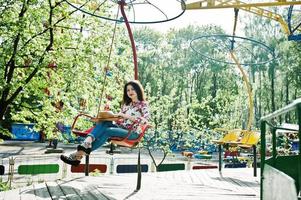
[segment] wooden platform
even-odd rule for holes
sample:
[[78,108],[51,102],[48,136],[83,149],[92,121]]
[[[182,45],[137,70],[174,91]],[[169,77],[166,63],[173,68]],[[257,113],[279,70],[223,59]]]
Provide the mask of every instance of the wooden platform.
[[117,199],[146,200],[150,199],[157,200],[165,200],[169,199],[176,200],[210,200],[255,200],[259,199],[259,178],[252,177],[253,170],[245,168],[243,169],[223,169],[223,173],[221,176],[217,169],[186,171],[161,172],[155,173],[144,173],[142,177],[142,187],[140,191],[136,193],[134,192],[136,185],[136,174],[101,175],[96,177],[83,177],[75,179],[37,184],[24,188],[16,189],[0,193],[0,200],[49,200],[53,199],[84,200],[106,200]]

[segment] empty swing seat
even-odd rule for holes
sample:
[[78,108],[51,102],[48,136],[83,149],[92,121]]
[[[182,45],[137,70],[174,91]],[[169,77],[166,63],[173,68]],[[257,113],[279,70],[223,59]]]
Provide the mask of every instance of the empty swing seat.
[[253,159],[254,176],[257,176],[257,169],[256,171],[257,165],[256,167],[257,163],[256,154],[257,156],[256,146],[258,143],[260,138],[260,134],[259,133],[255,131],[243,130],[236,130],[232,131],[231,129],[222,139],[213,141],[213,142],[218,144],[219,146],[219,171],[221,171],[221,154],[222,150],[221,149],[221,145],[228,145],[232,147],[239,147],[243,149],[253,149],[253,155],[254,161]]
[[217,144],[221,145],[233,142],[235,142],[239,139],[240,131],[236,130],[230,130],[224,137],[218,140],[212,140],[212,142]]

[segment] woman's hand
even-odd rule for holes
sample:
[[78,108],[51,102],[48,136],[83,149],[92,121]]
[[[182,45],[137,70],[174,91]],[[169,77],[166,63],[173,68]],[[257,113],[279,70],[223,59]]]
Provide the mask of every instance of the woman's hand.
[[115,116],[121,118],[125,118],[126,114],[122,113],[118,113],[116,114],[115,115]]
[[96,123],[100,122],[100,119],[96,118],[91,118],[90,121],[94,123]]

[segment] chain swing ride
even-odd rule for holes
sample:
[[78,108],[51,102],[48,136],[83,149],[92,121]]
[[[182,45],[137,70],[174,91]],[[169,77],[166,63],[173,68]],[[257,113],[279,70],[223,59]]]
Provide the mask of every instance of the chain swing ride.
[[[77,10],[94,17],[115,22],[113,34],[108,58],[107,65],[105,68],[105,74],[107,74],[109,68],[112,50],[113,42],[115,35],[117,23],[125,23],[129,37],[133,53],[134,75],[134,79],[138,81],[138,66],[136,48],[131,28],[129,23],[140,24],[162,23],[173,20],[181,16],[185,11],[185,9],[181,9],[185,4],[184,0],[165,0],[176,6],[176,12],[169,8],[165,11],[160,5],[161,0],[105,0],[102,2],[87,0],[86,2],[78,0],[70,1],[72,0],[67,0],[66,2]],[[138,145],[138,160],[137,169],[138,173],[136,191],[140,190],[141,184],[141,177],[140,148],[138,144],[143,137],[145,132],[149,127],[149,125],[140,125],[140,129],[139,138],[132,140],[128,139],[131,133],[130,129],[126,138],[119,138],[115,137],[110,139],[111,144],[115,144],[126,147],[134,147]],[[106,76],[105,76],[98,105],[97,117],[95,117],[82,113],[76,116],[71,128],[73,133],[80,136],[86,136],[93,128],[93,127],[85,131],[80,131],[75,128],[77,120],[82,116],[89,118],[92,120],[98,119],[113,121],[117,118],[105,112],[101,112],[100,109],[102,99],[105,87]],[[147,9],[151,9],[157,13],[153,16],[158,18],[153,20],[145,19],[141,19],[135,14],[140,9],[143,17],[143,12],[148,12],[143,7]],[[109,15],[104,17],[101,7],[111,8],[113,10],[117,10],[116,18],[113,18]],[[88,174],[89,169],[88,165],[89,161],[89,156],[86,156],[86,166],[85,173]],[[123,17],[118,18],[120,11],[122,16]],[[131,19],[127,19],[130,14]],[[127,10],[128,14],[125,14]]]

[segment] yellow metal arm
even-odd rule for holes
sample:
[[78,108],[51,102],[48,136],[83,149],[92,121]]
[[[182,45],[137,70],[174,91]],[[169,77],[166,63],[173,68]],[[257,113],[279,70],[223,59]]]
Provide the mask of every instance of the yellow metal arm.
[[242,75],[248,94],[249,104],[248,122],[247,125],[247,130],[251,130],[252,125],[254,116],[254,105],[253,100],[252,89],[248,80],[248,78],[241,65],[240,64],[233,51],[230,51],[230,55],[232,59],[233,59],[240,71]]
[[209,9],[228,8],[234,8],[253,7],[263,7],[278,6],[297,5],[301,5],[301,1],[292,1],[294,0],[286,1],[281,1],[265,2],[251,3],[247,3],[239,1],[227,0],[203,0],[205,1],[200,1],[186,4],[186,8],[187,10],[196,9]]
[[301,0],[297,1],[289,0],[291,1],[282,0],[271,2],[248,3],[243,2],[234,0],[202,0],[204,1],[200,1],[186,4],[186,8],[187,10],[200,9],[209,9],[230,8],[238,8],[245,11],[264,17],[274,20],[280,23],[285,33],[289,35],[290,34],[288,26],[286,22],[281,15],[278,14],[262,8],[261,7],[275,6],[294,5],[301,5]]
[[290,34],[288,25],[281,15],[278,14],[261,8],[255,7],[243,7],[239,9],[249,12],[250,12],[257,15],[271,19],[276,21],[279,22],[284,32],[289,35]]

